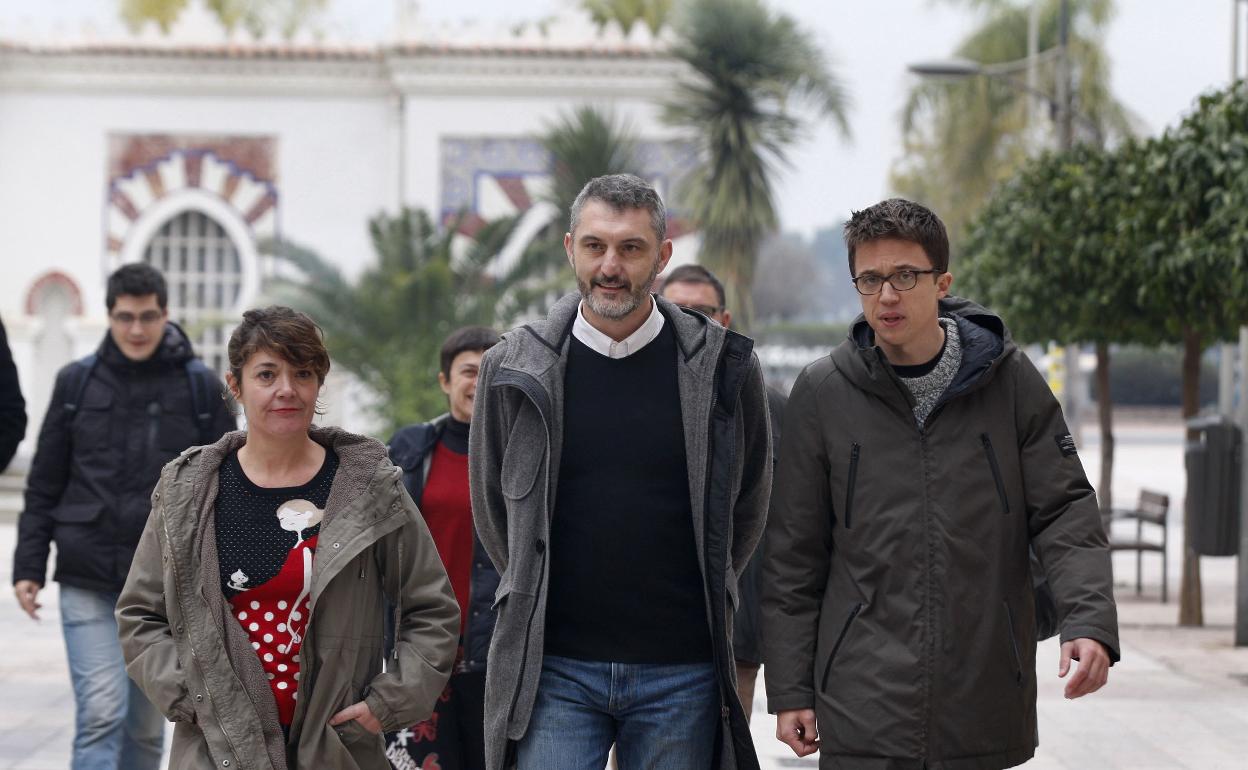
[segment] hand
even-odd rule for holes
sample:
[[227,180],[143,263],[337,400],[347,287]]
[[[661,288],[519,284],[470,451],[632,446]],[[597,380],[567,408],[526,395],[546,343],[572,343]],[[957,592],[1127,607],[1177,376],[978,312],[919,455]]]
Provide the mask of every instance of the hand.
[[816,723],[816,716],[813,709],[796,709],[777,712],[777,739],[789,746],[795,753],[799,757],[807,756],[817,751],[820,745]]
[[34,620],[40,620],[37,611],[43,606],[36,600],[42,585],[32,580],[19,580],[14,585],[14,592],[21,609]]
[[1061,658],[1059,666],[1059,677],[1065,677],[1070,669],[1071,660],[1077,660],[1079,664],[1075,673],[1067,683],[1064,694],[1067,699],[1075,699],[1097,691],[1107,683],[1110,661],[1108,652],[1100,642],[1086,638],[1078,638],[1062,643],[1061,648]]
[[382,729],[381,723],[375,718],[367,704],[362,701],[351,705],[333,715],[329,721],[330,726],[336,726],[354,720],[370,733],[375,734],[381,733]]

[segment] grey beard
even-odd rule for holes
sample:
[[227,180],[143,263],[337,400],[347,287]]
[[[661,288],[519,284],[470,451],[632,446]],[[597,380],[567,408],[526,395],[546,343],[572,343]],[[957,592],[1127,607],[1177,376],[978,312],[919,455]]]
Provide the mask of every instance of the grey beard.
[[630,287],[626,297],[613,301],[603,299],[592,293],[593,282],[586,284],[578,278],[577,283],[584,302],[596,315],[611,320],[619,320],[626,317],[637,309],[641,305],[648,293],[649,288],[657,276],[658,270],[658,264],[656,260],[649,277],[636,287]]

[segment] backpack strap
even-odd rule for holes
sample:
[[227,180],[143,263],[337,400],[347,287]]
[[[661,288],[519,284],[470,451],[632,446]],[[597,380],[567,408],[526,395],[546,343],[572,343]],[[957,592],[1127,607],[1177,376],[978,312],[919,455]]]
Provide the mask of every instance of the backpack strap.
[[73,380],[69,390],[71,396],[69,400],[62,402],[63,409],[73,418],[80,406],[89,380],[98,362],[98,355],[92,353],[73,363]]
[[198,358],[191,358],[186,363],[185,367],[191,394],[192,414],[197,427],[200,445],[211,443],[215,438],[211,435],[212,425],[211,393],[217,382],[215,373]]

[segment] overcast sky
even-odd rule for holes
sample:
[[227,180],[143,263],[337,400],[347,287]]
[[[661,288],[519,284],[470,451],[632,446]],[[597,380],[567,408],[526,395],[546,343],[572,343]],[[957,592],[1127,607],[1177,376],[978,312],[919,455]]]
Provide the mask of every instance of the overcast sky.
[[[831,126],[819,126],[791,154],[792,165],[778,184],[783,227],[807,234],[846,218],[851,209],[864,207],[888,194],[888,170],[901,152],[898,114],[910,82],[906,63],[947,57],[975,22],[973,14],[932,0],[771,0],[774,7],[794,16],[818,38],[851,93],[852,140],[844,141]],[[1120,0],[1106,42],[1112,63],[1112,85],[1117,97],[1139,116],[1151,134],[1179,120],[1202,91],[1223,86],[1229,81],[1231,0]],[[73,35],[86,21],[105,33],[116,28],[116,0],[0,0],[0,37]],[[427,0],[418,3],[420,17],[439,24],[458,24],[469,18],[483,25],[536,19],[563,9],[573,0]],[[397,3],[392,0],[333,0],[327,23],[341,36],[364,41],[390,38]]]

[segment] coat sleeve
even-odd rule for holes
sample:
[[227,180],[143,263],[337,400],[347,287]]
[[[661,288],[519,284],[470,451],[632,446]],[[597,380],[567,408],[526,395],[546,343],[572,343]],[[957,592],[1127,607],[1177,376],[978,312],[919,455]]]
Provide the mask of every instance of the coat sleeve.
[[58,373],[50,403],[41,428],[25,491],[24,508],[18,520],[18,539],[14,557],[13,580],[33,580],[41,585],[45,584],[48,555],[55,525],[53,511],[59,503],[68,482],[72,451],[70,416],[62,406],[75,364],[70,364]]
[[1021,355],[1016,370],[1016,419],[1029,535],[1041,561],[1057,603],[1062,642],[1077,638],[1092,638],[1106,646],[1113,661],[1120,659],[1116,607],[1113,596],[1110,554],[1095,495],[1075,451],[1059,405],[1041,374]]
[[163,476],[153,493],[154,506],[139,541],[126,582],[118,600],[116,612],[119,639],[128,674],[147,697],[170,721],[194,721],[194,710],[189,700],[185,677],[173,635],[164,579],[164,547],[159,534],[164,518],[159,502],[165,483]]
[[0,323],[0,473],[4,470],[8,465],[25,435],[27,420],[18,374],[12,357],[4,327]]
[[498,345],[486,352],[478,378],[473,418],[470,426],[469,459],[471,500],[474,522],[479,539],[500,574],[506,571],[508,560],[507,505],[501,489],[501,467],[509,432],[510,422],[503,396],[492,389],[491,384],[497,371],[497,364],[503,345]]
[[733,538],[731,556],[734,573],[740,576],[764,533],[773,478],[772,445],[768,400],[761,372],[761,365],[756,355],[751,355],[751,366],[739,398],[739,404],[744,430],[744,448],[741,485],[734,508],[733,521]]
[[764,670],[769,712],[815,707],[814,670],[820,612],[830,567],[833,513],[828,488],[830,467],[821,430],[817,389],[808,369],[799,376],[787,404],[766,536],[762,586],[763,646]]
[[400,486],[401,503],[406,523],[381,539],[375,546],[386,598],[398,614],[395,645],[385,671],[372,679],[364,700],[385,731],[393,731],[428,719],[449,678],[455,658],[460,620],[460,611],[435,545],[422,516],[406,491]]

